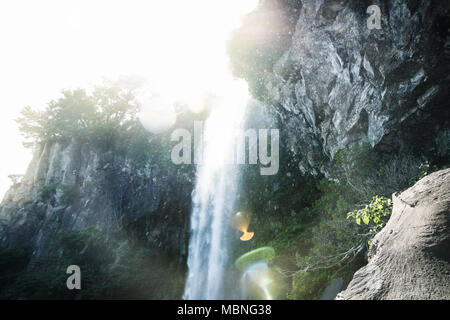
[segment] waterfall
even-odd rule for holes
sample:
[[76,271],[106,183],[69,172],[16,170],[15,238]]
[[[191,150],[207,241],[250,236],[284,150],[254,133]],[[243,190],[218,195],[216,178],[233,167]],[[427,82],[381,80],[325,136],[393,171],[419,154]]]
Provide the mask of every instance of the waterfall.
[[193,194],[191,220],[191,233],[188,256],[188,273],[183,299],[222,299],[226,298],[224,287],[226,265],[229,261],[229,237],[231,217],[234,209],[234,203],[239,190],[239,170],[237,165],[233,165],[235,156],[235,131],[242,123],[248,98],[247,87],[239,81],[230,80],[227,93],[213,109],[205,124],[203,150],[197,151],[203,154],[202,164],[198,164],[196,186]]

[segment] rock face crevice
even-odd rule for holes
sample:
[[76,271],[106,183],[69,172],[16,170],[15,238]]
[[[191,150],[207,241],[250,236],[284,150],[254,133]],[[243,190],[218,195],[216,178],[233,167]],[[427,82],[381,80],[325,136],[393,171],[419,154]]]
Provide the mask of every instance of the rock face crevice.
[[337,299],[450,299],[450,173],[450,168],[430,174],[402,193],[393,195],[393,213],[383,230],[375,236],[369,250],[369,264],[357,271],[346,289],[337,295]]

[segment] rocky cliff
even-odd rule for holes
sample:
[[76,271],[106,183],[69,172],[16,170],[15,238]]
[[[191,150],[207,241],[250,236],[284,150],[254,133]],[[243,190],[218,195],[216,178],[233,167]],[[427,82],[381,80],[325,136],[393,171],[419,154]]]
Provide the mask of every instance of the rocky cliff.
[[337,299],[450,299],[450,168],[430,174],[402,193],[393,195],[394,206],[392,216],[382,231],[374,238],[369,251],[369,263],[355,273],[354,277],[346,289],[338,295]]
[[[449,65],[448,46],[450,42],[448,17],[450,2],[404,0],[396,1],[358,1],[324,0],[280,1],[265,1],[252,13],[248,16],[241,28],[235,31],[230,46],[234,73],[248,81],[254,96],[276,109],[282,119],[282,126],[288,134],[284,138],[293,155],[298,158],[298,168],[303,172],[328,172],[328,164],[338,151],[347,149],[355,143],[368,142],[374,147],[395,152],[411,149],[421,154],[425,153],[432,140],[441,130],[448,129],[449,109],[448,99],[449,85]],[[370,15],[366,11],[370,5],[379,5],[381,29],[368,29],[368,22]]]
[[[0,208],[1,227],[0,232],[0,243],[2,247],[32,246],[33,260],[48,252],[58,233],[93,228],[105,234],[112,233],[124,227],[139,230],[143,238],[153,245],[178,256],[182,262],[186,254],[189,214],[191,201],[190,194],[193,187],[194,167],[176,166],[170,162],[170,158],[151,162],[138,161],[133,157],[108,150],[104,151],[94,146],[74,140],[65,145],[58,143],[46,144],[37,148],[26,173],[21,182],[13,186],[5,196]],[[161,146],[156,144],[147,152],[156,153]],[[170,148],[161,153],[166,157],[170,157]]]

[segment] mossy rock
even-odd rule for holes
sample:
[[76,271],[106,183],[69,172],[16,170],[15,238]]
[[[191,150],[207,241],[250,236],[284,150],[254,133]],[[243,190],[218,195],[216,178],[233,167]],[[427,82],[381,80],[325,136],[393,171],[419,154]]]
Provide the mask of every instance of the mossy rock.
[[268,263],[272,261],[275,256],[275,250],[271,247],[269,247],[265,246],[267,247],[262,247],[251,251],[246,253],[238,258],[235,262],[235,264],[236,268],[240,270],[242,272],[244,272],[247,267],[256,262],[260,261],[264,261]]

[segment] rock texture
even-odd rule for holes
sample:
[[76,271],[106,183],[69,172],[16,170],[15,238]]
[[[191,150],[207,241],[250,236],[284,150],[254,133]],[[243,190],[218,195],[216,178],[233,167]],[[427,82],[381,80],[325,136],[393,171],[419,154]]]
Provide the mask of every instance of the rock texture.
[[422,179],[413,186],[400,194],[393,194],[393,201],[394,205],[392,216],[382,231],[374,238],[369,251],[369,263],[355,273],[354,277],[345,291],[339,293],[337,299],[450,299],[450,168],[429,175]]
[[[176,255],[182,262],[186,254],[189,215],[191,202],[190,195],[193,187],[194,169],[174,165],[168,160],[157,162],[139,162],[130,157],[109,151],[105,152],[88,144],[75,140],[64,146],[58,143],[46,144],[35,151],[34,156],[22,181],[11,188],[6,194],[0,207],[0,247],[14,247],[27,246],[32,248],[33,255],[32,261],[48,253],[57,234],[66,231],[77,231],[92,228],[107,234],[125,227],[133,227],[141,233],[140,237],[152,244]],[[168,156],[171,150],[166,150]]]
[[[302,172],[327,173],[327,162],[339,151],[363,141],[396,151],[412,147],[422,152],[439,131],[449,128],[449,57],[447,48],[450,41],[448,16],[450,12],[450,1],[387,0],[375,1],[314,0],[292,1],[272,0],[263,11],[278,12],[281,5],[283,13],[297,19],[296,24],[279,26],[278,20],[267,13],[264,20],[248,18],[240,29],[235,32],[232,45],[236,57],[234,67],[236,74],[248,80],[255,93],[269,105],[275,108],[281,117],[286,140],[292,153],[299,158],[298,167]],[[369,29],[366,24],[370,15],[365,12],[370,5],[378,5],[381,11],[381,29]],[[270,48],[275,39],[292,38],[284,48]],[[255,34],[257,27],[263,30],[265,25],[267,30],[265,35]],[[247,65],[241,66],[245,57]],[[249,52],[246,57],[241,52]]]

